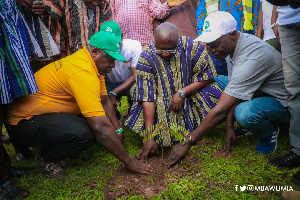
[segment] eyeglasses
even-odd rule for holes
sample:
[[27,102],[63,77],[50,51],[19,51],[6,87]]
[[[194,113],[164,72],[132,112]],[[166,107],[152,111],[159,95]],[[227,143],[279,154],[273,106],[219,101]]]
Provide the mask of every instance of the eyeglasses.
[[156,50],[154,51],[158,54],[168,53],[169,54],[175,54],[177,51],[177,49],[173,49],[175,50]]

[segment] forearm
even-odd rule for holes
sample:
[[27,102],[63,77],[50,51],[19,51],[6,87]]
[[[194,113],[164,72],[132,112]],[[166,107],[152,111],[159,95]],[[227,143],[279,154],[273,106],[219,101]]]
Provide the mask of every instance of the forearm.
[[263,32],[264,34],[263,25],[263,18],[262,7],[262,3],[260,3],[260,9],[258,15],[258,21],[257,36],[258,38],[263,39]]
[[220,112],[213,110],[212,109],[200,124],[200,126],[195,129],[191,134],[192,139],[192,143],[189,145],[193,145],[197,143],[197,141],[202,140],[204,136],[205,136],[208,134],[217,126],[222,122],[223,122],[226,117],[227,113],[225,112]]
[[204,81],[196,82],[192,83],[185,87],[180,90],[185,94],[185,96],[193,93],[198,90],[199,90],[204,87],[213,82],[211,81],[213,80],[206,80],[208,81]]
[[[155,106],[155,103],[153,102],[143,102],[142,107],[143,105],[143,110],[145,125],[145,130],[146,130],[150,127],[154,125]],[[151,132],[147,132],[147,135],[151,134]]]
[[97,117],[93,117],[87,118],[87,120],[91,128],[96,139],[112,154],[125,164],[125,165],[129,163],[131,158],[130,157],[127,153],[121,142],[117,136],[116,132],[115,134],[115,129],[111,123],[109,122],[105,116],[99,116]]
[[105,112],[111,123],[115,128],[116,130],[122,127],[120,126],[122,125],[120,125],[116,115],[115,109],[113,105],[109,99],[107,95],[101,95],[101,101],[103,108],[105,111]]
[[278,14],[277,9],[278,7],[277,6],[273,6],[272,15],[271,20],[271,24],[273,24],[277,22]]
[[169,13],[169,7],[167,2],[166,2],[162,4],[160,1],[161,0],[152,0],[150,4],[150,5],[149,9],[152,17],[155,18],[159,19],[163,19],[167,17]]
[[118,95],[122,94],[125,91],[129,90],[131,86],[135,83],[135,76],[130,76],[129,78],[125,80],[122,84],[113,90],[111,91],[117,94]]
[[200,126],[195,129],[191,134],[192,138],[192,144],[194,144],[199,140],[201,140],[204,136],[208,134],[227,117],[228,113],[240,102],[240,100],[230,96],[225,93],[223,93],[217,105],[210,111],[208,113],[204,119],[200,124]]
[[237,105],[235,105],[235,107],[234,105],[228,114],[227,113],[226,122],[226,130],[232,130],[234,129],[233,124],[234,126],[234,118],[235,120],[234,113],[235,109]]

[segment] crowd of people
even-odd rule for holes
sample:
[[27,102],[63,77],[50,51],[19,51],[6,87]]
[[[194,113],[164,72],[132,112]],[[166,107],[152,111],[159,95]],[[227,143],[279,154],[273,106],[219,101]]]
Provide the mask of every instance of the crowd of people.
[[[287,154],[272,159],[268,163],[282,169],[289,169],[300,166],[300,109],[300,0],[283,1],[275,0],[232,1],[226,0],[79,0],[6,0],[0,2],[0,125],[5,127],[9,136],[1,134],[0,149],[0,199],[27,198],[29,192],[11,183],[8,179],[32,173],[30,169],[13,167],[2,142],[10,140],[15,150],[16,160],[21,161],[35,159],[39,170],[50,179],[61,179],[67,175],[63,167],[63,161],[68,158],[75,158],[98,141],[132,172],[146,174],[153,171],[152,167],[142,162],[155,152],[158,147],[174,146],[167,160],[168,165],[173,165],[185,157],[189,149],[221,123],[226,121],[226,135],[222,150],[225,156],[229,153],[238,136],[253,134],[258,140],[256,147],[256,153],[268,154],[276,150],[278,135],[282,126],[289,126],[291,150]],[[123,146],[124,134],[123,125],[146,138],[147,138],[136,158],[129,156]],[[162,123],[179,125],[191,134],[183,134],[180,140],[167,129],[158,129],[156,135],[152,137],[154,127]],[[123,96],[127,96],[129,110],[123,121],[117,108],[117,103]],[[292,182],[300,186],[300,170],[292,178]],[[34,156],[31,147],[38,150]]]

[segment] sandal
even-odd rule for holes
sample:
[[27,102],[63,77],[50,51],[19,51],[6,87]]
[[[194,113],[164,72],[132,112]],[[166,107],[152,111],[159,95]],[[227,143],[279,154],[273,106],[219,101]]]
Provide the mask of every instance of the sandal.
[[0,185],[0,199],[3,200],[9,200],[22,199],[28,197],[30,195],[28,191],[24,190],[21,188],[17,186],[13,185],[8,181],[7,181]]
[[2,141],[6,144],[10,144],[11,142],[8,134],[2,134]]

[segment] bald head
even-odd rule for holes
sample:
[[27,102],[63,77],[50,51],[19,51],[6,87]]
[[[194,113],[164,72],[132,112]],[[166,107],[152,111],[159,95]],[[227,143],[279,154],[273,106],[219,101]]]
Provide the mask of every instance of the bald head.
[[[178,30],[176,26],[174,24],[166,22],[161,24],[156,28],[154,36],[155,37],[155,41],[154,43],[156,50],[175,50],[178,44],[179,35],[178,34]],[[167,52],[159,54],[160,57],[165,60],[168,61],[176,54],[174,53],[168,53]]]
[[177,27],[174,24],[167,22],[161,24],[156,28],[154,36],[155,38],[155,44],[158,41],[174,42],[178,42],[178,31]]

